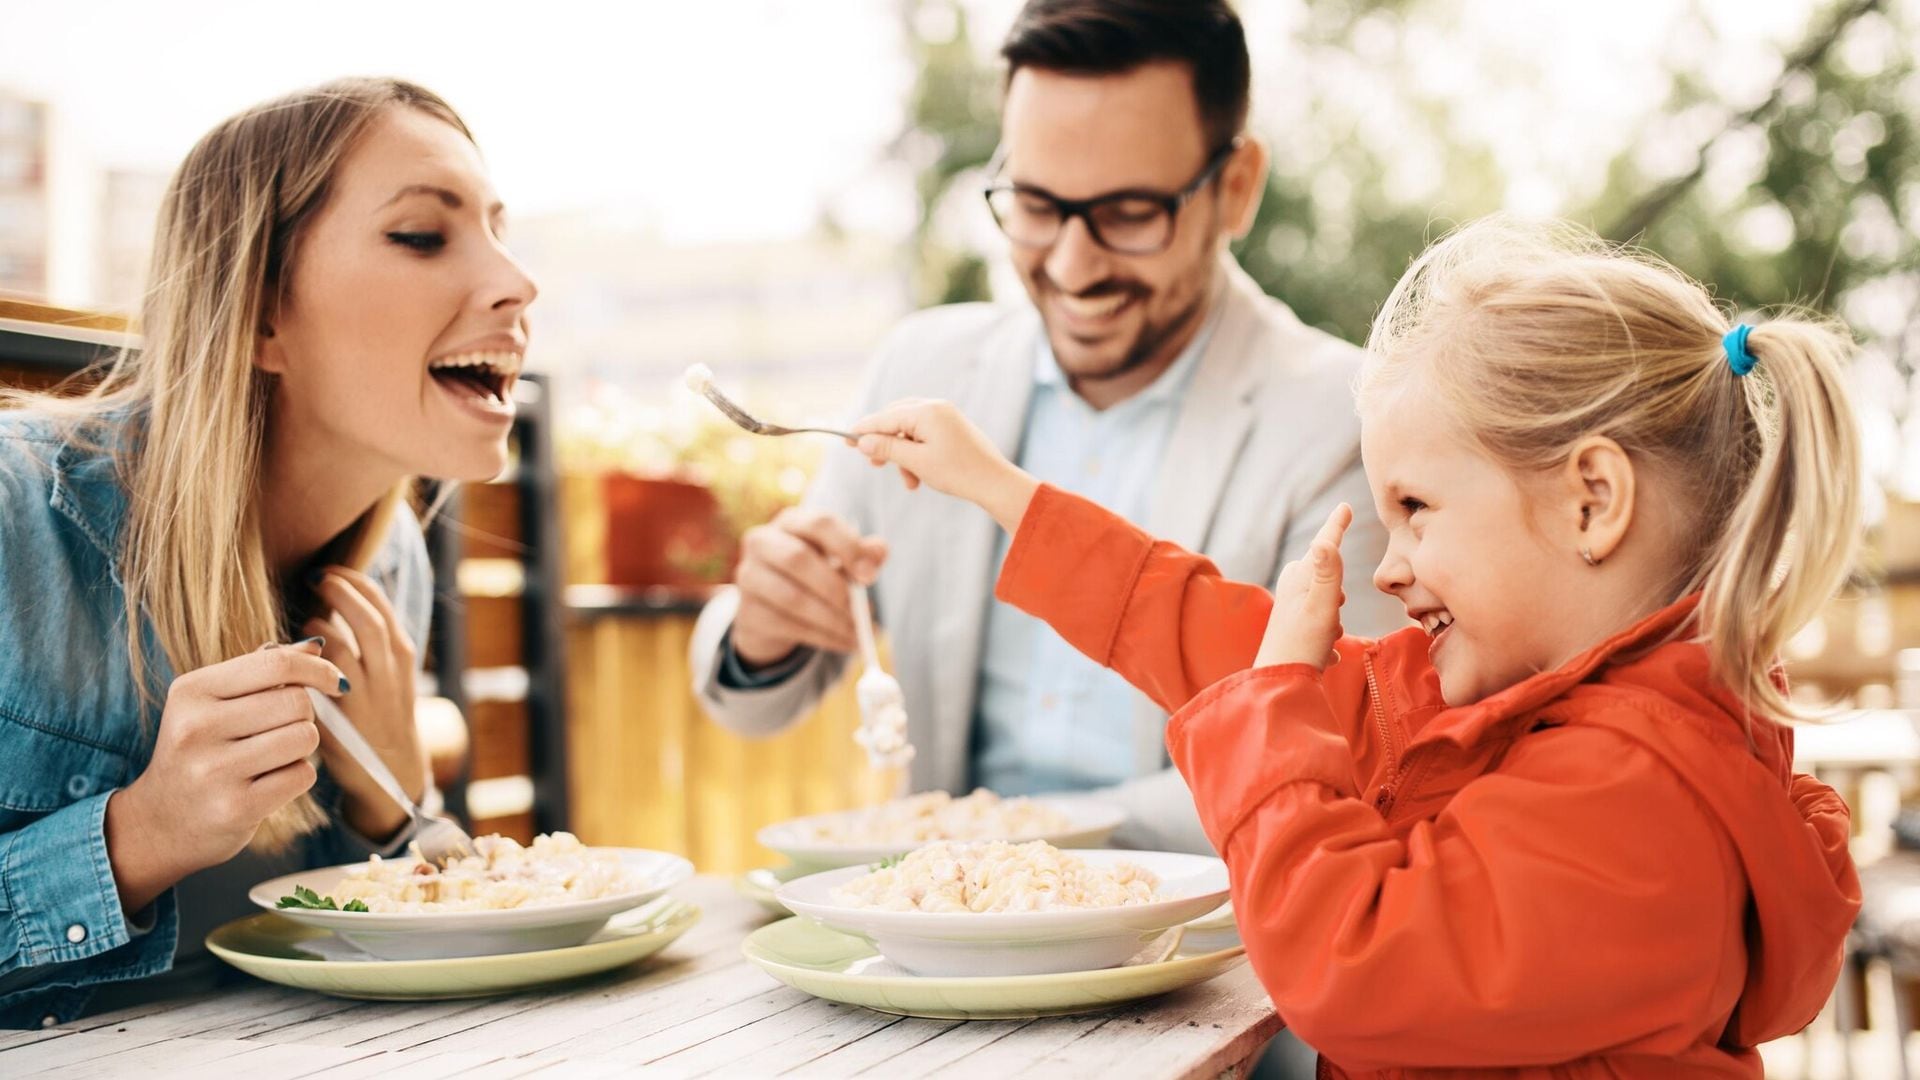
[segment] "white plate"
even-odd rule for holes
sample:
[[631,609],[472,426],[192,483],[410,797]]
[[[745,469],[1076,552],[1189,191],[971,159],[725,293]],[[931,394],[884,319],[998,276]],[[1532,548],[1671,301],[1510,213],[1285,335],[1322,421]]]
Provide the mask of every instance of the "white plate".
[[304,925],[328,930],[375,957],[391,960],[414,960],[503,954],[570,947],[586,942],[614,915],[649,902],[692,875],[692,864],[678,855],[642,849],[604,848],[595,850],[616,852],[641,884],[635,890],[596,899],[486,911],[380,913],[277,908],[278,901],[301,885],[325,897],[348,872],[366,864],[358,863],[293,873],[258,884],[248,894],[254,904]]
[[[813,871],[870,864],[901,855],[932,841],[917,841],[889,844],[846,844],[813,839],[812,832],[822,825],[835,825],[872,812],[872,809],[845,811],[799,818],[766,826],[756,834],[760,844],[789,858],[799,869]],[[1067,816],[1069,824],[1063,831],[1025,835],[973,838],[979,841],[1002,839],[1010,841],[1044,840],[1060,848],[1089,848],[1103,846],[1126,819],[1126,811],[1116,805],[1086,799],[1048,796],[1031,798],[1032,803],[1055,808]]]
[[1228,899],[1228,879],[1225,864],[1215,857],[1161,852],[1084,850],[1073,853],[1096,867],[1127,860],[1158,875],[1161,901],[1122,907],[995,913],[935,913],[846,907],[832,898],[833,890],[869,872],[869,866],[851,867],[814,874],[782,885],[774,894],[788,909],[838,931],[866,938],[889,960],[916,974],[931,976],[1007,976],[1092,970],[1121,965],[1163,931],[1206,915]]

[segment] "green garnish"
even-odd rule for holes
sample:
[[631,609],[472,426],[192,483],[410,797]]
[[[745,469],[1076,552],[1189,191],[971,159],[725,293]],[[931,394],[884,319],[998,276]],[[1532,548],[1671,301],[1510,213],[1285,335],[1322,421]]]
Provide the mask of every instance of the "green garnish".
[[903,853],[885,859],[873,865],[872,869],[877,870],[889,869],[898,865],[903,861],[906,855]]
[[350,912],[370,912],[362,900],[356,899],[349,900],[343,908],[330,896],[322,897],[307,887],[295,885],[293,896],[284,896],[277,901],[276,908],[283,909],[331,910]]

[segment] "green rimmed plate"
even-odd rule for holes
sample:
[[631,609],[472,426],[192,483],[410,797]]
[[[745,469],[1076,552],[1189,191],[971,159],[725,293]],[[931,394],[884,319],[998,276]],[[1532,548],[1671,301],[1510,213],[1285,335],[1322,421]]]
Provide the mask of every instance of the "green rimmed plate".
[[353,958],[363,956],[330,933],[271,913],[242,918],[214,930],[205,941],[209,950],[229,964],[266,981],[341,997],[372,1000],[436,1000],[481,997],[518,991],[611,970],[643,959],[666,947],[700,919],[698,906],[664,897],[638,909],[617,915],[586,943],[572,947],[501,955],[401,961]]
[[793,864],[783,866],[757,868],[738,875],[734,880],[734,886],[737,893],[757,903],[771,913],[783,917],[788,917],[792,914],[775,896],[776,890],[783,884],[813,871]]
[[924,977],[911,975],[888,962],[866,941],[797,917],[765,926],[749,935],[741,947],[746,958],[786,985],[825,999],[899,1015],[954,1020],[1022,1019],[1090,1012],[1194,985],[1222,974],[1240,962],[1244,951],[1238,947],[1197,954],[1178,953],[1169,959],[1099,970],[1042,975],[991,977]]

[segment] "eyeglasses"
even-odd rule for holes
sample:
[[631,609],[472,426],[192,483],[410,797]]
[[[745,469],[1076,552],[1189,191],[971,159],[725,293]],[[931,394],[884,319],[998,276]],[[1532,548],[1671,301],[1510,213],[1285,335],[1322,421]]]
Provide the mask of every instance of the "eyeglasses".
[[[1151,255],[1166,250],[1174,237],[1177,215],[1186,204],[1210,183],[1242,143],[1237,137],[1214,152],[1194,179],[1174,193],[1132,189],[1114,192],[1086,200],[1063,199],[1041,189],[1015,183],[992,184],[983,192],[997,225],[1012,242],[1025,247],[1043,248],[1055,242],[1069,220],[1081,218],[1095,242],[1105,249],[1125,255]],[[998,173],[1004,152],[997,155],[990,171]]]

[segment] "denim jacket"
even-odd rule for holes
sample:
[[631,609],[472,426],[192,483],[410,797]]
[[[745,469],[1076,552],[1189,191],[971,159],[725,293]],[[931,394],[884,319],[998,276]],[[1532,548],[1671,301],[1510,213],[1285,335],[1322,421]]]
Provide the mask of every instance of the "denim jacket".
[[[50,1026],[79,1016],[98,985],[167,971],[174,958],[178,921],[171,889],[131,923],[122,910],[105,843],[104,818],[108,798],[143,772],[152,754],[154,722],[144,722],[126,645],[125,599],[115,562],[127,496],[110,455],[63,440],[55,422],[34,412],[0,412],[0,1027]],[[418,523],[403,513],[369,571],[390,596],[415,641],[425,642],[432,597],[431,570]],[[356,861],[379,849],[341,823],[338,789],[322,771],[313,793],[334,822],[303,842],[302,861],[310,867]],[[173,674],[149,629],[145,634],[148,671],[160,699]]]

